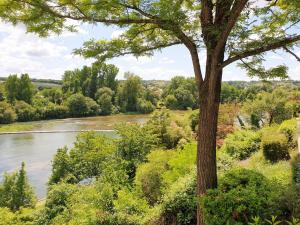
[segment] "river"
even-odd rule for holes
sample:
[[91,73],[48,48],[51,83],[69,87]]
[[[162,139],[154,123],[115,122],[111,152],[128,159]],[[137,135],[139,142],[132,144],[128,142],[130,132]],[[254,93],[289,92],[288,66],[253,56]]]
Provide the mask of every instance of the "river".
[[104,130],[101,133],[108,136],[113,136],[117,135],[112,131],[115,125],[122,122],[137,123],[142,123],[147,119],[147,115],[115,115],[113,116],[82,118],[76,118],[57,120],[41,121],[24,123],[23,124],[32,126],[31,130],[38,131],[54,131],[54,133],[36,133],[14,134],[4,134],[0,135],[0,180],[3,176],[4,172],[11,172],[20,168],[21,162],[25,162],[26,168],[30,183],[34,188],[38,198],[44,198],[46,194],[47,184],[48,179],[51,173],[51,161],[58,148],[64,147],[65,146],[72,147],[78,133],[74,132],[62,132],[55,133],[55,131],[95,130]]

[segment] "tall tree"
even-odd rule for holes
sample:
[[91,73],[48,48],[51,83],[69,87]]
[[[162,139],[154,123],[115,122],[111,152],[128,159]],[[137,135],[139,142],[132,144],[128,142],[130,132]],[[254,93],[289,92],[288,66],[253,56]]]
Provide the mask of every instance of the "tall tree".
[[19,80],[19,84],[17,94],[17,99],[25,101],[25,102],[30,104],[32,101],[32,100],[34,93],[34,86],[31,81],[28,74],[22,74]]
[[[93,23],[103,23],[107,25],[117,25],[125,30],[122,35],[111,40],[92,40],[85,43],[84,47],[76,52],[88,57],[95,57],[99,60],[130,54],[137,56],[144,55],[150,55],[155,51],[166,47],[183,44],[189,51],[199,92],[200,113],[199,120],[197,174],[197,192],[199,196],[205,194],[207,189],[217,187],[216,152],[216,135],[222,76],[224,68],[235,62],[240,61],[243,68],[247,70],[251,76],[258,75],[264,79],[273,78],[277,76],[286,77],[287,68],[281,65],[273,68],[264,69],[263,63],[266,52],[288,47],[291,51],[294,44],[300,40],[299,29],[296,25],[300,22],[300,0],[204,0],[198,1],[178,0],[116,0],[112,1],[92,0],[65,1],[61,0],[41,0],[37,1],[27,0],[18,1],[14,0],[0,0],[0,16],[5,20],[13,23],[22,22],[26,25],[29,32],[35,32],[45,37],[52,32],[60,33],[65,29],[74,31],[74,26],[67,23],[68,19]],[[204,224],[202,213],[199,206],[198,215],[198,224]],[[206,60],[205,65],[201,65],[200,56]]]
[[19,83],[19,79],[18,79],[17,75],[10,75],[7,79],[5,83],[5,87],[7,100],[8,102],[12,103],[17,99],[17,95]]

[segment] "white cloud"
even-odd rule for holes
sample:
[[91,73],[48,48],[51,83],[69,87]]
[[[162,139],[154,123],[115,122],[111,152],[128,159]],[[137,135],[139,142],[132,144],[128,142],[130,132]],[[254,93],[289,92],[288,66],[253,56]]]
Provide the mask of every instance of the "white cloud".
[[[47,78],[60,79],[63,72],[67,69],[72,69],[81,66],[90,62],[78,57],[71,57],[72,49],[64,44],[65,42],[62,38],[69,36],[68,32],[63,33],[62,37],[40,38],[37,35],[26,33],[25,27],[21,25],[13,26],[9,24],[0,22],[0,76],[8,76],[9,74],[22,73],[29,73],[31,77],[42,78]],[[85,31],[80,28],[82,35]]]

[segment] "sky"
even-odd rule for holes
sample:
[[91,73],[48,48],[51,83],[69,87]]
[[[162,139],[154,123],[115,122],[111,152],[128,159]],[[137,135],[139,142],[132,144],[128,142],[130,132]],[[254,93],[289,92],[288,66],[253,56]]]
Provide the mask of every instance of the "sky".
[[[22,25],[13,26],[9,24],[0,22],[0,77],[6,77],[12,74],[28,73],[32,78],[51,79],[61,79],[64,71],[79,68],[85,65],[89,65],[94,61],[91,59],[86,59],[72,54],[73,49],[81,47],[84,42],[92,38],[99,39],[109,39],[120,34],[121,31],[116,27],[105,27],[102,25],[95,25],[79,24],[77,33],[64,32],[60,36],[54,35],[47,38],[41,38],[34,34],[30,33],[26,33],[26,28]],[[191,60],[188,52],[186,48],[182,46],[174,46],[156,53],[151,57],[144,57],[136,58],[129,55],[110,60],[108,62],[116,65],[119,69],[118,79],[123,79],[124,72],[130,71],[140,76],[145,80],[169,80],[176,75],[180,75],[188,77],[193,76],[193,72]],[[286,64],[289,68],[289,75],[291,79],[300,79],[300,63],[290,55],[280,50],[277,54],[271,53],[267,55],[268,66]],[[241,70],[235,63],[225,68],[223,80],[250,80],[245,71]],[[200,56],[203,65],[205,60],[202,53]],[[296,49],[296,53],[300,56],[300,49]]]

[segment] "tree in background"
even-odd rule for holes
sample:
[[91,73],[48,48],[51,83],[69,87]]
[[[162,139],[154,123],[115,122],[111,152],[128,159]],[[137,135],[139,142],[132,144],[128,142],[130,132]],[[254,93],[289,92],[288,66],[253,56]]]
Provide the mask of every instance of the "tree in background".
[[173,78],[172,78],[170,83],[166,88],[165,92],[164,93],[166,106],[171,108],[172,109],[180,109],[195,108],[197,107],[198,95],[197,86],[194,78],[186,78],[182,76],[177,76]]
[[137,111],[138,98],[143,95],[143,88],[141,80],[141,78],[136,75],[129,72],[128,72],[124,75],[126,79],[126,80],[120,84],[120,85],[117,92],[117,103],[120,107],[122,112],[126,111],[133,112],[133,111]]
[[36,202],[36,199],[34,195],[32,187],[29,185],[27,176],[25,170],[25,166],[24,162],[23,162],[19,171],[19,172],[11,174],[6,174],[5,173],[3,182],[0,185],[0,207],[7,207],[11,209],[12,211],[16,211],[20,209],[20,207],[34,207]]
[[112,113],[113,109],[113,104],[112,102],[114,93],[111,89],[107,87],[103,87],[103,88],[98,89],[96,95],[95,95],[97,103],[98,103],[101,109],[101,114],[104,115],[108,115]]
[[17,116],[14,110],[11,105],[3,101],[1,102],[0,103],[0,124],[8,124],[14,122],[17,118]]
[[[128,54],[133,54],[137,56],[153,54],[153,51],[180,44],[184,45],[188,50],[190,54],[199,95],[200,116],[199,117],[197,175],[197,194],[202,197],[208,189],[217,187],[216,146],[217,124],[220,99],[222,77],[224,68],[235,62],[240,61],[243,68],[247,70],[250,76],[258,76],[263,79],[278,77],[287,78],[287,68],[283,65],[271,68],[265,69],[263,65],[265,53],[269,51],[274,51],[281,48],[292,49],[294,44],[300,40],[299,30],[296,26],[299,22],[299,12],[300,4],[298,0],[270,0],[266,1],[232,0],[174,1],[167,0],[151,1],[111,1],[103,3],[102,1],[58,1],[46,0],[40,1],[24,0],[20,1],[10,0],[1,0],[0,17],[7,21],[14,23],[21,22],[25,24],[29,32],[35,32],[42,36],[46,36],[53,32],[60,33],[66,29],[74,32],[74,25],[70,25],[69,19],[79,21],[109,25],[116,25],[125,29],[123,34],[111,40],[91,40],[85,43],[83,48],[75,52],[88,57],[94,57],[101,61],[106,59]],[[205,224],[200,206],[198,212],[198,225]],[[204,66],[199,59],[199,55],[202,51],[206,56]],[[201,72],[205,67],[205,73]]]
[[7,100],[8,102],[13,103],[17,98],[18,93],[19,80],[17,76],[18,75],[10,75],[7,79],[5,83],[5,87]]
[[14,103],[14,101],[19,100],[25,101],[25,102],[30,104],[32,101],[33,96],[35,91],[35,89],[30,79],[28,74],[22,74],[20,78],[17,77],[17,75],[10,75],[7,79],[5,83],[6,95],[7,93],[7,99],[10,103]]
[[288,101],[287,94],[284,90],[280,89],[276,89],[271,93],[265,92],[258,94],[256,98],[252,101],[247,101],[249,102],[244,103],[243,110],[250,116],[250,120],[252,124],[258,127],[261,125],[270,125],[275,122],[276,123],[280,123],[284,120],[291,118],[293,114],[292,110],[288,107],[287,102]]

